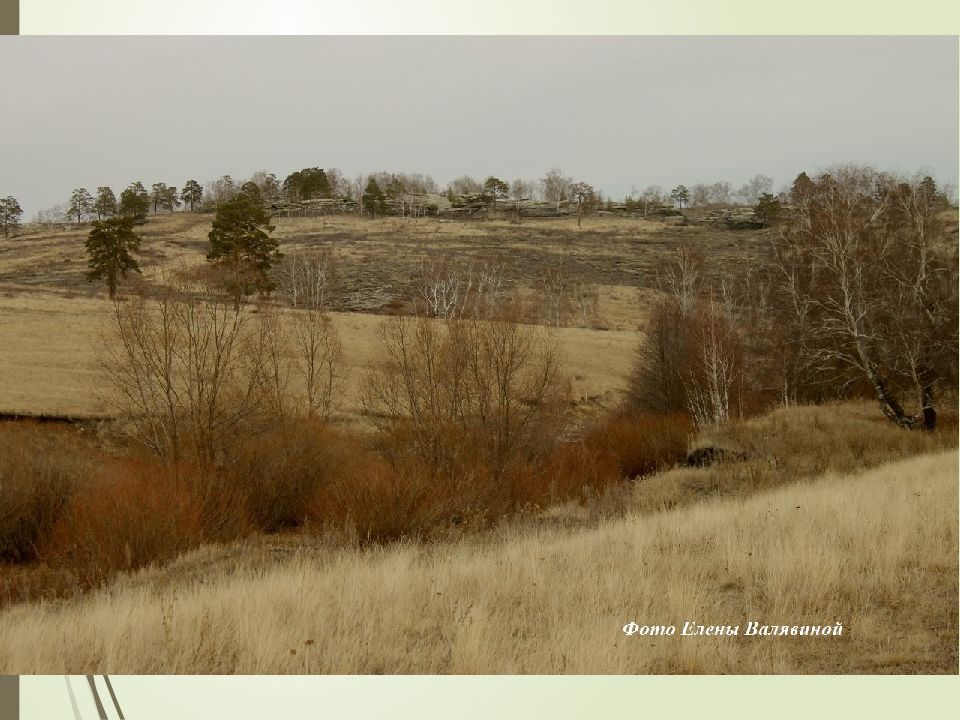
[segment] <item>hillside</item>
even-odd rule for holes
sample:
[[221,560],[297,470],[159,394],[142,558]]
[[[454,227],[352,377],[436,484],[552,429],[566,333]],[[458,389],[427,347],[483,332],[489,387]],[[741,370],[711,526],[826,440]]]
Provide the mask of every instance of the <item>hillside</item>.
[[[494,262],[502,264],[504,291],[518,295],[532,308],[543,294],[536,283],[545,270],[560,267],[597,297],[587,316],[571,317],[553,332],[566,357],[565,368],[574,382],[574,394],[583,412],[612,408],[617,403],[637,339],[636,328],[645,321],[657,264],[682,241],[695,242],[717,268],[757,253],[762,233],[678,225],[633,218],[587,218],[579,230],[573,218],[530,220],[518,226],[506,219],[471,221],[390,218],[371,220],[349,216],[277,219],[275,233],[285,254],[315,248],[333,248],[338,278],[330,303],[344,346],[346,387],[335,410],[343,422],[354,422],[360,413],[357,385],[375,356],[379,316],[395,302],[411,298],[410,283],[424,260],[443,258],[459,263]],[[87,283],[84,241],[90,226],[28,226],[13,238],[0,238],[0,371],[7,380],[0,387],[0,414],[99,416],[109,412],[98,354],[111,307],[103,287]],[[154,216],[136,232],[143,237],[140,263],[148,285],[161,266],[204,263],[211,214],[176,213]]]
[[[829,475],[743,499],[715,500],[656,515],[631,514],[590,529],[568,530],[520,526],[453,544],[399,545],[364,550],[262,545],[202,549],[164,570],[149,571],[91,596],[62,604],[17,606],[0,614],[0,671],[26,673],[352,673],[955,673],[957,669],[957,452],[953,450],[892,463],[852,476]],[[738,637],[625,636],[621,628],[632,620],[642,625],[722,624],[744,626]],[[843,625],[842,636],[747,636],[742,634],[750,620],[769,625]]]

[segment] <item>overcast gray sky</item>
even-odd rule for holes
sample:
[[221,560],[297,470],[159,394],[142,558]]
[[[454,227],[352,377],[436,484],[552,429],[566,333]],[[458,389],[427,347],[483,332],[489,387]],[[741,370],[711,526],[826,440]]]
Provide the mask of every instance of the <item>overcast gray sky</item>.
[[726,180],[737,186],[756,173],[772,176],[778,188],[804,169],[810,172],[838,162],[870,163],[886,170],[928,171],[941,182],[956,184],[958,161],[958,38],[950,37],[319,37],[0,37],[4,99],[0,119],[0,196],[17,196],[28,220],[40,209],[65,201],[74,187],[108,184],[117,192],[134,180],[182,185],[189,177],[203,182],[228,173],[241,180],[261,168],[283,176],[304,166],[337,167],[349,176],[379,170],[430,173],[441,185],[459,175],[537,178],[553,165],[619,199],[633,187]]

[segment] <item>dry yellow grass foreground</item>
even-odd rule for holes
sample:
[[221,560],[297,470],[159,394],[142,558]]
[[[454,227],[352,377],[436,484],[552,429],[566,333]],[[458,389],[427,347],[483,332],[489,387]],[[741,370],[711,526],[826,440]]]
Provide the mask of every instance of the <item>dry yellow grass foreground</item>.
[[[957,454],[955,450],[892,463],[852,477],[827,476],[744,499],[720,500],[653,515],[632,515],[576,532],[527,526],[454,544],[404,545],[364,550],[304,549],[281,561],[229,549],[205,549],[165,569],[144,573],[89,597],[64,603],[14,607],[0,614],[0,672],[15,673],[656,673],[957,673]],[[788,636],[680,637],[683,622],[745,626],[750,620],[773,625],[843,625],[842,636]],[[643,625],[678,625],[674,637],[625,636],[621,628],[631,620]]]

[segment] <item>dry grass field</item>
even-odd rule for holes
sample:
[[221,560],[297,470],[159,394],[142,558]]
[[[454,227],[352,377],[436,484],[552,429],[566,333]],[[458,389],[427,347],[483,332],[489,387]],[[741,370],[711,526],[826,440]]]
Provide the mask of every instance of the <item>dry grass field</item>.
[[[532,288],[545,268],[566,264],[575,276],[600,287],[600,321],[612,328],[632,329],[636,326],[636,287],[649,286],[659,261],[682,241],[694,243],[708,255],[711,272],[721,273],[723,266],[748,260],[761,249],[766,231],[735,231],[643,219],[610,217],[586,218],[579,229],[574,218],[531,219],[518,226],[504,219],[454,221],[434,218],[415,219],[390,217],[375,220],[340,215],[316,218],[275,218],[275,236],[285,252],[320,246],[334,246],[343,287],[332,309],[377,312],[402,292],[411,275],[424,259],[446,256],[462,260],[493,260],[503,263],[508,285]],[[85,267],[84,242],[90,226],[27,226],[14,237],[0,239],[0,290],[21,288],[83,294],[104,289],[91,287],[82,276]],[[143,240],[139,256],[146,277],[159,265],[175,261],[202,262],[213,215],[177,213],[154,216],[136,232]]]
[[[374,221],[348,216],[323,218],[277,219],[275,235],[286,253],[313,247],[333,247],[340,279],[331,307],[344,347],[346,388],[335,410],[346,423],[356,420],[358,412],[357,383],[374,356],[379,313],[408,291],[409,280],[424,258],[444,256],[460,261],[490,259],[503,263],[506,286],[523,297],[536,293],[536,279],[543,268],[563,264],[576,277],[597,287],[599,305],[590,327],[561,327],[552,331],[565,357],[565,369],[573,379],[575,397],[586,411],[609,408],[617,402],[636,342],[636,329],[643,321],[657,262],[685,239],[700,244],[718,270],[725,263],[742,261],[758,249],[761,233],[747,231],[733,232],[634,219],[588,218],[579,230],[573,218],[525,221],[520,227],[504,220],[466,222],[423,219],[386,218]],[[86,282],[84,240],[90,226],[56,228],[27,225],[17,236],[0,240],[0,372],[6,380],[0,385],[0,412],[42,415],[100,416],[109,412],[97,358],[102,330],[110,317],[105,288]],[[180,213],[156,216],[136,231],[142,236],[141,265],[148,283],[161,266],[203,263],[212,215]]]
[[[714,500],[660,514],[633,514],[576,531],[526,525],[452,544],[404,544],[360,550],[280,546],[205,548],[162,570],[145,572],[86,598],[62,604],[13,607],[0,615],[0,671],[24,673],[595,673],[957,673],[957,452],[948,451],[892,463],[852,476],[829,475],[741,499]],[[769,625],[844,625],[840,637],[743,636],[750,620]],[[743,626],[737,637],[679,636],[683,622]],[[620,628],[632,620],[642,625],[678,625],[675,637],[625,636]]]
[[[17,422],[0,424],[0,471],[14,479],[0,513],[0,602],[0,673],[956,673],[957,669],[957,428],[955,412],[944,404],[936,432],[906,432],[886,420],[874,402],[852,401],[776,409],[697,433],[686,416],[616,414],[642,327],[653,302],[656,267],[685,241],[701,251],[709,275],[748,263],[764,249],[766,231],[726,231],[702,226],[609,217],[523,222],[334,218],[276,221],[282,251],[331,247],[339,276],[329,312],[343,345],[342,381],[329,427],[301,419],[243,439],[213,477],[208,467],[139,456],[107,423],[73,426]],[[510,500],[479,507],[456,505],[459,489],[393,458],[360,402],[363,379],[382,357],[378,331],[387,313],[410,299],[411,281],[425,258],[502,263],[505,286],[522,303],[537,302],[539,274],[557,266],[598,291],[591,320],[542,329],[557,347],[583,429],[489,490]],[[89,228],[27,228],[0,246],[0,414],[102,419],[112,413],[110,382],[99,358],[112,321],[105,288],[86,283],[83,241]],[[141,263],[148,288],[164,267],[203,264],[211,216],[179,213],[151,218],[142,228]],[[767,625],[844,625],[840,637],[627,637],[620,629],[631,620],[643,625],[744,625],[751,620]],[[680,466],[699,447],[719,454],[707,467]]]
[[[55,293],[19,291],[0,296],[0,371],[5,379],[0,388],[0,412],[34,415],[67,415],[82,418],[110,414],[109,386],[97,356],[106,330],[110,331],[110,303],[107,299],[83,296],[68,297]],[[580,328],[553,328],[548,331],[563,354],[565,368],[573,380],[575,398],[585,411],[611,407],[616,403],[636,345],[636,331],[603,331]],[[356,421],[362,410],[359,398],[359,383],[377,355],[378,328],[383,318],[372,313],[331,313],[343,344],[343,391],[337,399],[334,412],[338,420],[346,424]]]

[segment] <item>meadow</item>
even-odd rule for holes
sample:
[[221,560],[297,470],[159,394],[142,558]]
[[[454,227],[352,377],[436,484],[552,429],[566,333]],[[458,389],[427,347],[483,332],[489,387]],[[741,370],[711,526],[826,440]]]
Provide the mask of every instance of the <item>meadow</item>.
[[[771,230],[728,230],[675,218],[589,217],[584,219],[466,220],[351,217],[278,218],[275,231],[283,253],[328,252],[336,270],[323,313],[343,347],[329,415],[268,412],[266,399],[227,432],[237,436],[204,456],[151,454],[122,415],[106,352],[117,340],[116,311],[161,291],[170,268],[186,273],[203,267],[211,214],[155,215],[139,229],[143,277],[122,285],[116,305],[84,277],[86,226],[29,226],[0,242],[0,545],[0,672],[39,673],[954,673],[957,669],[957,422],[949,401],[934,432],[899,430],[873,402],[849,398],[787,407],[766,396],[720,426],[698,427],[688,416],[625,409],[638,343],[658,304],[657,275],[681,247],[696,247],[705,278],[717,279],[764,256]],[[414,430],[370,409],[370,387],[395,400],[383,367],[392,322],[418,302],[416,280],[425,268],[451,265],[496,269],[514,320],[455,324],[432,318],[416,326],[417,351],[434,347],[433,387],[455,410]],[[554,411],[501,435],[498,420],[537,405],[525,390],[503,408],[489,403],[465,418],[499,359],[490,346],[532,351],[548,347],[542,399],[556,389]],[[694,624],[844,624],[841,637],[645,637],[624,635],[624,624],[679,625]],[[305,315],[277,295],[248,310],[251,326],[289,333]],[[551,306],[546,276],[578,289],[590,305]],[[475,373],[475,398],[455,379],[466,368]],[[394,377],[416,387],[421,375],[409,370]],[[304,390],[291,379],[281,400]]]
[[[205,548],[187,554],[166,568],[145,571],[81,599],[63,603],[12,607],[0,614],[0,671],[24,673],[242,673],[482,673],[955,673],[957,669],[957,452],[952,450],[893,463],[852,475],[828,475],[743,498],[714,500],[655,514],[628,513],[588,528],[566,529],[529,521],[454,543],[404,543],[362,549],[325,547],[298,540]],[[843,625],[842,636],[730,637],[626,636],[621,628],[632,620],[642,624],[803,625]]]

